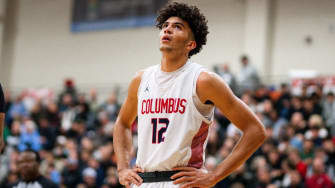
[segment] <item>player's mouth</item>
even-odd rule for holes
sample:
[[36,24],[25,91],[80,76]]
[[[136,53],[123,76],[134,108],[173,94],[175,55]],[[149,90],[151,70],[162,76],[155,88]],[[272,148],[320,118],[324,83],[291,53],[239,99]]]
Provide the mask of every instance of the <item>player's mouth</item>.
[[170,37],[166,35],[164,35],[161,40],[163,42],[167,42],[171,41],[171,37]]

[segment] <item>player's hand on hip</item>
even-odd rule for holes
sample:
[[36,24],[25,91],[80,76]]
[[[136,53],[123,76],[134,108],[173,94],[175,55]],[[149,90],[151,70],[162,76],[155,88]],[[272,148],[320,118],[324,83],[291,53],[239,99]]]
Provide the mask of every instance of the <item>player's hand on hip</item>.
[[195,187],[200,188],[208,188],[214,186],[215,184],[213,177],[210,173],[207,173],[200,169],[195,168],[191,167],[175,167],[177,168],[173,168],[173,170],[181,171],[170,177],[174,180],[173,183],[176,184],[181,184],[180,188],[191,188]]
[[139,186],[141,185],[143,181],[141,177],[136,173],[140,172],[144,172],[144,170],[138,167],[134,167],[133,169],[123,169],[118,172],[119,176],[119,178],[120,184],[124,185],[126,188],[130,188],[131,183],[132,184],[136,184],[135,185]]

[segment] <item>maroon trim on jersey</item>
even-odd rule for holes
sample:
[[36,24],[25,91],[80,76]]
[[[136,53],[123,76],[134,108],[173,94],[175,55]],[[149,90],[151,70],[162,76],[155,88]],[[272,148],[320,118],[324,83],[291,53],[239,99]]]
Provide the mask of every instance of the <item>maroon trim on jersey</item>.
[[204,122],[202,122],[201,126],[198,132],[194,137],[192,141],[191,147],[192,153],[191,157],[188,163],[188,166],[197,168],[201,168],[203,164],[203,147],[205,142],[208,135],[209,125]]

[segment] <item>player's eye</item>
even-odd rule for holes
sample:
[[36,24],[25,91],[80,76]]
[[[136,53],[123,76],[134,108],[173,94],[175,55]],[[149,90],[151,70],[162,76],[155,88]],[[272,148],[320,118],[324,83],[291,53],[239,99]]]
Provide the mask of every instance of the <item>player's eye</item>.
[[169,24],[165,23],[162,25],[162,28],[166,28],[168,25]]

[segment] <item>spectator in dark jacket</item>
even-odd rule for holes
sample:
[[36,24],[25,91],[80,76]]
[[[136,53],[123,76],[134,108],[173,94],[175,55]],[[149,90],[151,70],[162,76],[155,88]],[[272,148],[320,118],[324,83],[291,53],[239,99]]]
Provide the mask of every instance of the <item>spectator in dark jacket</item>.
[[39,165],[40,159],[38,153],[32,150],[27,150],[21,153],[20,153],[18,161],[18,168],[21,176],[21,180],[13,187],[16,188],[26,187],[37,188],[46,187],[49,188],[57,188],[58,186],[50,180],[46,178],[39,173]]

